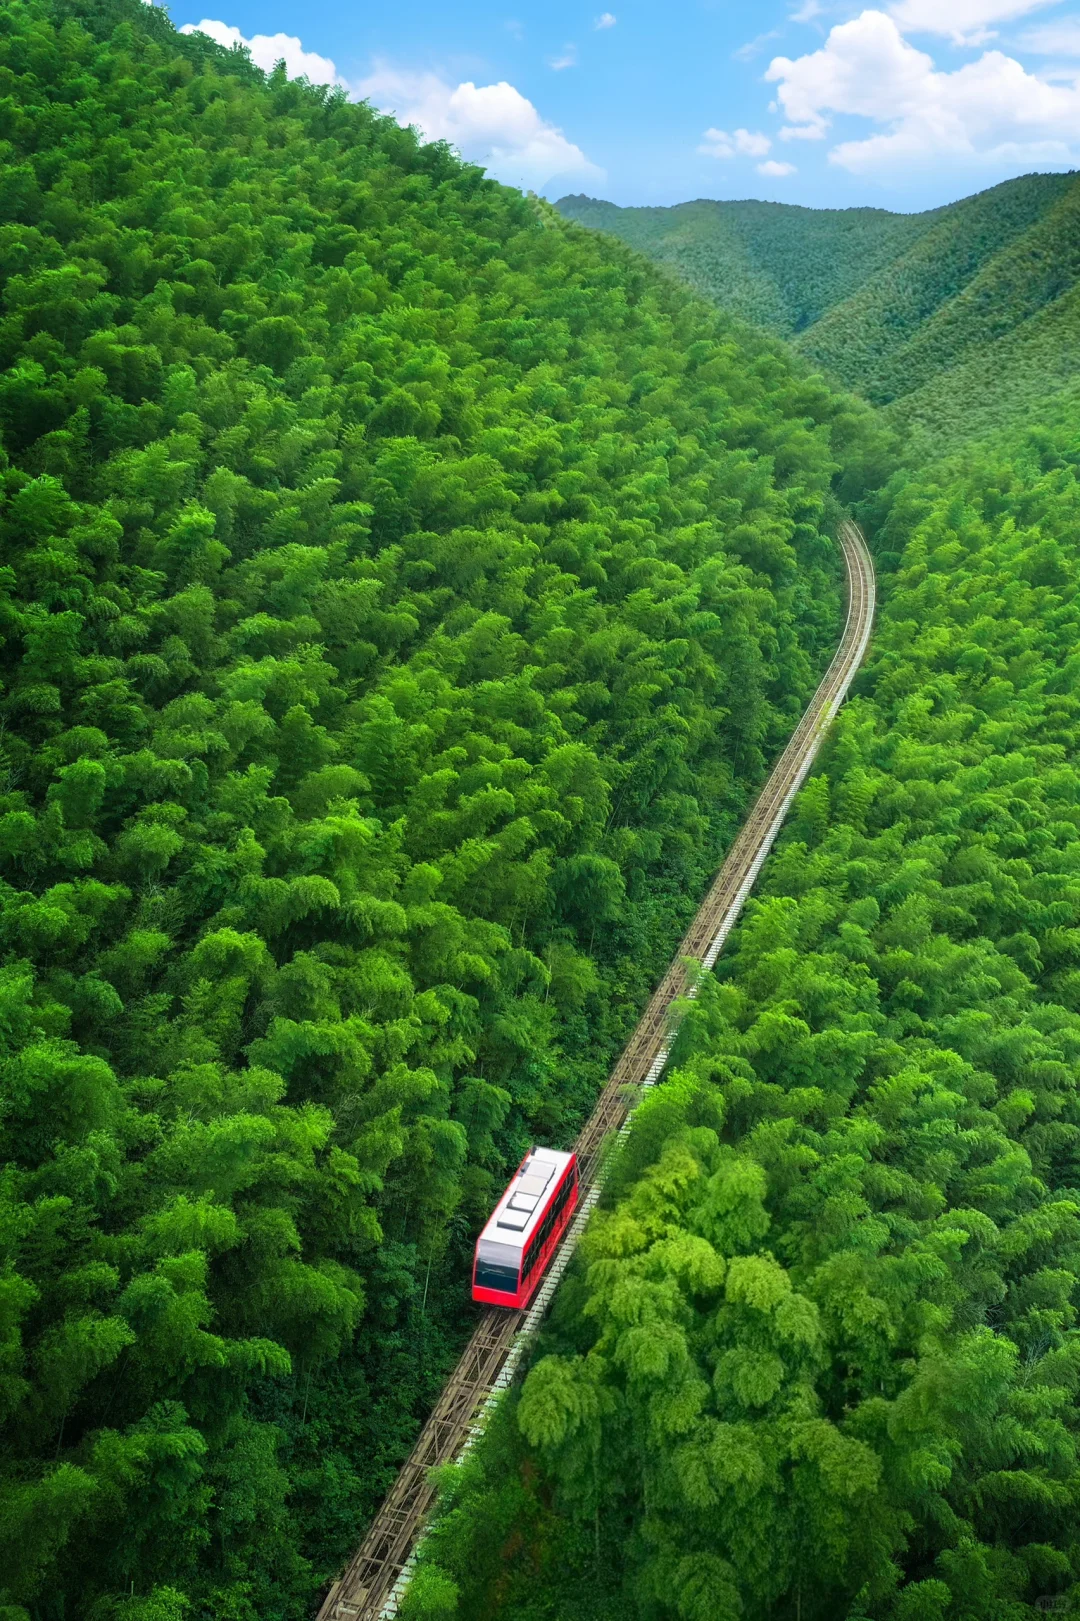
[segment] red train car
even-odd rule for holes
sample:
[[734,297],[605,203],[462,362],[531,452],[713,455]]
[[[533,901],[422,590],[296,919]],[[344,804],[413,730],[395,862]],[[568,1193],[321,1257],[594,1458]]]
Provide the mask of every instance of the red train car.
[[537,1289],[547,1265],[571,1217],[578,1198],[578,1165],[574,1154],[534,1146],[522,1162],[479,1237],[475,1250],[472,1295],[476,1301],[516,1308],[525,1307]]

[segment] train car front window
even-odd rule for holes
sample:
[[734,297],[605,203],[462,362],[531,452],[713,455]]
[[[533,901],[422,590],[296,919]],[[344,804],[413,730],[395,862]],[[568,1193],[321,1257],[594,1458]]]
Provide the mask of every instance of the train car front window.
[[518,1288],[518,1272],[515,1268],[477,1259],[475,1274],[475,1287],[515,1294]]

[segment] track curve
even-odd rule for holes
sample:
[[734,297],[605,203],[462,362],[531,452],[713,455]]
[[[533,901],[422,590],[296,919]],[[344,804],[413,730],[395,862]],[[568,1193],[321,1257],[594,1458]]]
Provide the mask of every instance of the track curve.
[[634,1107],[663,1071],[680,1023],[680,1004],[694,997],[699,975],[692,963],[711,969],[743,906],[800,787],[864,657],[870,636],[875,604],[875,571],[859,526],[846,520],[838,529],[847,575],[848,602],[845,626],[837,651],[801,720],[752,807],[719,872],[609,1078],[575,1145],[580,1162],[581,1198],[578,1210],[532,1305],[525,1311],[490,1310],[484,1314],[386,1499],[348,1567],[326,1596],[317,1621],[377,1621],[394,1616],[411,1569],[413,1552],[436,1493],[428,1478],[431,1468],[457,1459],[475,1440],[488,1407],[511,1382],[529,1339],[539,1324],[602,1190],[608,1142],[628,1131]]

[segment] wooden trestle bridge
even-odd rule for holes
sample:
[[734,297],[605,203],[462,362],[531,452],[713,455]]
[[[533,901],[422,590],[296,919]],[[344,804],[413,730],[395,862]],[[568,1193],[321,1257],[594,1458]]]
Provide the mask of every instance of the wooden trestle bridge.
[[809,772],[825,732],[838,711],[868,646],[875,604],[874,570],[863,536],[854,522],[843,522],[838,532],[847,572],[848,604],[845,628],[836,653],[807,710],[760,793],[715,880],[613,1070],[575,1144],[580,1166],[581,1203],[536,1297],[526,1311],[486,1310],[386,1499],[347,1568],[330,1589],[317,1621],[381,1621],[394,1616],[410,1575],[415,1548],[435,1495],[428,1471],[462,1456],[479,1433],[488,1407],[511,1382],[529,1340],[539,1324],[601,1192],[611,1137],[628,1131],[631,1116],[642,1095],[661,1076],[677,1031],[679,1004],[695,995],[698,975],[692,964],[711,969],[745,902],[795,796]]

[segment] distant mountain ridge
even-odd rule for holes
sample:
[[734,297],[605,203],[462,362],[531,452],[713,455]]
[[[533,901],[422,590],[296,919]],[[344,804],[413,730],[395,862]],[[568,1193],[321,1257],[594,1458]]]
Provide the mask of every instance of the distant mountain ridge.
[[817,210],[779,203],[697,201],[670,208],[625,208],[581,196],[565,197],[556,205],[565,218],[613,234],[675,272],[697,290],[741,317],[787,336],[808,359],[882,408],[886,417],[905,430],[958,439],[1023,414],[1036,401],[1074,385],[1080,369],[1080,223],[1080,176],[1073,173],[1027,175],[924,214],[904,215],[877,209]]

